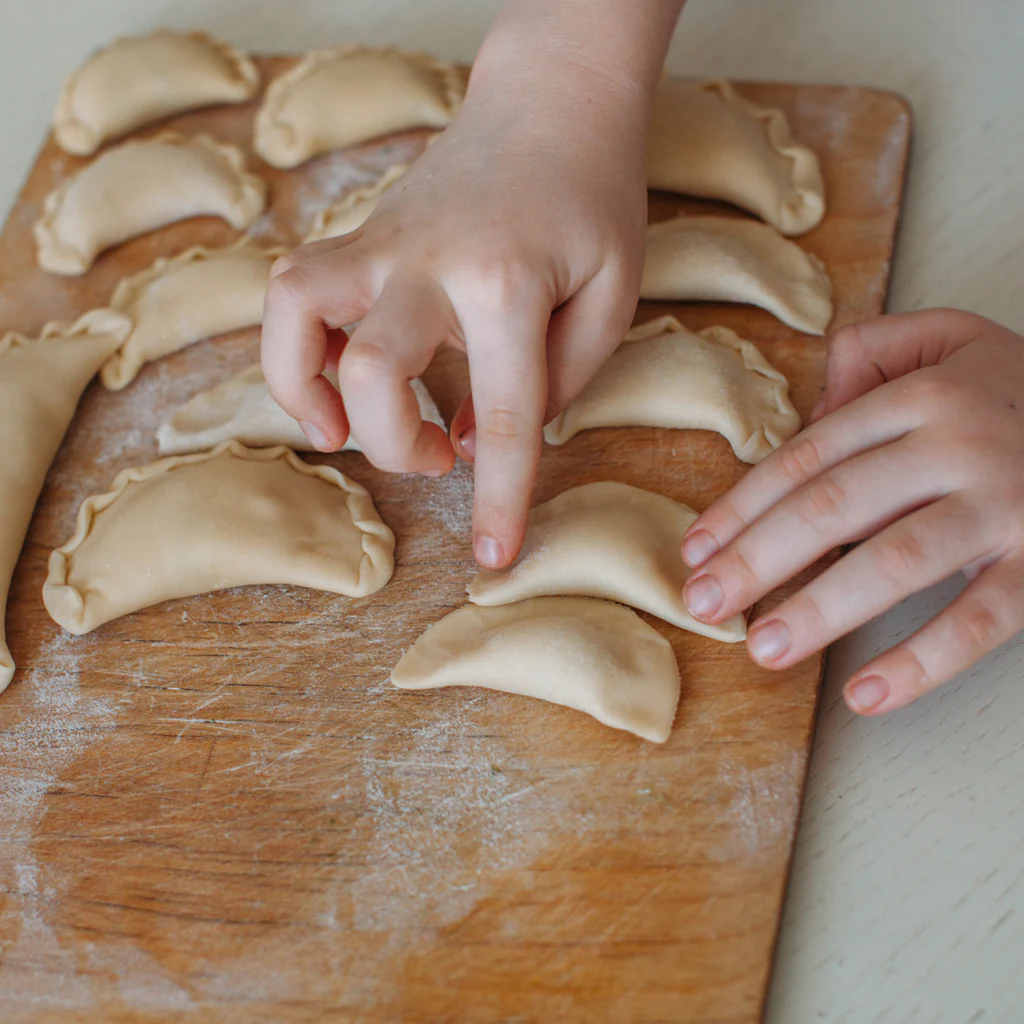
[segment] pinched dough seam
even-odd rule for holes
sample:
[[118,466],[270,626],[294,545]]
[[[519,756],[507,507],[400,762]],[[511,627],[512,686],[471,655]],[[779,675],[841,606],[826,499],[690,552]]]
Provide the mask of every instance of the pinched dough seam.
[[306,242],[324,239],[323,233],[332,220],[354,208],[357,204],[380,197],[408,172],[412,164],[398,164],[389,168],[374,182],[355,187],[340,199],[318,213],[311,229],[305,239]]
[[47,587],[64,587],[68,598],[74,602],[76,616],[84,609],[85,599],[81,592],[68,582],[68,567],[73,556],[88,538],[96,517],[116,502],[133,483],[140,483],[170,473],[179,468],[212,460],[225,454],[243,461],[268,462],[284,459],[295,472],[321,479],[346,493],[346,505],[354,525],[361,531],[363,555],[359,571],[359,586],[364,586],[364,574],[377,567],[379,557],[385,562],[389,561],[388,551],[379,538],[392,538],[392,531],[382,521],[373,517],[374,507],[371,494],[330,466],[316,466],[305,463],[289,448],[282,446],[264,449],[250,449],[233,440],[228,440],[207,452],[170,457],[145,466],[126,469],[116,476],[112,491],[87,498],[79,508],[74,536],[52,554]]
[[263,103],[255,118],[257,135],[272,131],[280,132],[287,146],[294,146],[297,142],[295,126],[280,118],[281,107],[290,90],[323,64],[364,54],[373,54],[383,56],[396,56],[433,74],[443,89],[445,102],[450,114],[454,114],[461,104],[464,96],[463,77],[457,67],[426,54],[403,50],[396,47],[367,47],[357,43],[341,47],[311,51],[290,69],[273,79],[267,88]]
[[[94,127],[78,120],[73,110],[73,96],[81,74],[92,61],[119,44],[133,41],[135,37],[119,37],[110,44],[94,53],[66,79],[61,89],[53,119],[55,134],[80,133],[79,138],[89,152],[95,152],[105,139]],[[237,48],[198,31],[183,33],[185,38],[206,45],[222,54],[234,68],[239,84],[248,87],[244,99],[251,98],[258,89],[260,81],[259,71],[249,56]],[[161,29],[139,38],[143,39],[166,35],[177,36],[181,34],[165,29]]]
[[101,308],[88,311],[72,323],[61,321],[53,321],[46,323],[37,337],[30,337],[15,331],[10,332],[0,338],[0,359],[16,349],[45,342],[55,338],[68,338],[82,334],[109,334],[122,342],[127,338],[133,326],[130,318],[112,309]]
[[[696,86],[703,91],[715,93],[724,102],[730,103],[746,111],[763,125],[766,138],[772,150],[792,164],[791,182],[804,207],[812,213],[814,219],[807,230],[819,223],[824,214],[824,186],[818,159],[814,152],[794,139],[786,115],[780,109],[762,107],[741,96],[730,82],[723,80],[709,80]],[[782,208],[792,210],[792,203],[785,202]]]
[[[132,322],[132,332],[138,324],[130,312],[143,293],[157,280],[168,272],[186,264],[219,259],[220,257],[248,251],[274,259],[290,250],[284,246],[262,247],[248,235],[225,247],[213,248],[200,245],[192,247],[173,257],[159,257],[149,268],[124,278],[117,284],[109,303],[110,309],[128,317]],[[104,384],[109,387],[107,380],[121,387],[134,377],[147,360],[139,359],[137,353],[133,353],[130,360],[123,348],[119,348],[103,366]],[[125,342],[130,340],[130,333]]]
[[[98,159],[120,150],[157,143],[186,147],[195,147],[207,150],[229,168],[235,178],[238,192],[237,205],[243,210],[252,199],[258,199],[262,207],[267,188],[262,178],[248,171],[243,153],[238,147],[225,143],[220,143],[207,134],[187,137],[173,131],[165,131],[149,138],[130,141],[108,150]],[[63,182],[45,197],[42,216],[34,226],[35,239],[41,250],[44,246],[52,256],[58,256],[63,261],[70,260],[81,266],[89,266],[90,260],[76,248],[60,241],[56,233],[55,223],[60,214],[65,197],[84,171],[91,167],[91,163]]]
[[[722,326],[712,326],[697,332],[690,332],[673,316],[664,316],[632,329],[627,336],[626,343],[650,340],[667,333],[694,333],[700,338],[731,349],[739,353],[745,369],[773,382],[769,392],[775,412],[762,420],[760,433],[774,450],[791,435],[780,432],[796,413],[788,396],[788,380],[783,374],[772,366],[754,344],[741,338],[733,331]],[[754,433],[744,441],[740,448],[744,449],[758,436]]]

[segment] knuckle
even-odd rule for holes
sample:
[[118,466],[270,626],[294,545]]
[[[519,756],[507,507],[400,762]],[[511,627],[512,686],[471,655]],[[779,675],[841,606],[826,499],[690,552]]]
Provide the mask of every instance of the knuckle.
[[528,261],[512,257],[506,257],[501,259],[487,258],[482,259],[473,267],[472,293],[476,301],[491,309],[507,310],[520,305],[524,293],[535,288],[536,270],[532,271]]
[[822,520],[830,520],[842,516],[848,503],[845,489],[833,477],[823,477],[803,490],[799,496],[800,512],[803,519],[811,524],[816,524]]
[[874,557],[877,572],[882,578],[894,584],[905,582],[906,578],[913,575],[924,562],[925,553],[922,545],[916,536],[907,530],[903,530],[890,537],[879,540]]
[[292,269],[296,265],[297,261],[294,252],[290,252],[277,257],[270,268],[269,277],[272,280]]
[[303,277],[299,271],[297,266],[293,264],[271,279],[268,283],[265,299],[266,308],[276,307],[284,309],[301,309],[305,304],[308,293]]
[[778,454],[783,471],[790,480],[800,482],[811,479],[821,473],[824,467],[824,461],[821,451],[811,435],[800,435],[779,449]]
[[940,412],[944,415],[954,413],[962,409],[969,397],[964,386],[956,380],[944,374],[926,370],[916,373],[908,384],[908,396],[920,410],[926,413]]
[[527,420],[521,411],[505,407],[495,407],[478,411],[477,418],[477,433],[495,442],[504,442],[517,441],[525,436],[528,432]]
[[829,342],[829,355],[842,357],[850,353],[859,352],[864,348],[860,324],[850,324],[841,328],[832,335]]
[[964,609],[961,614],[954,618],[953,625],[957,642],[970,655],[978,657],[996,647],[1002,640],[1002,624],[1000,616],[984,602],[976,601]]
[[344,389],[361,389],[378,380],[388,372],[392,364],[391,358],[385,350],[377,345],[365,342],[355,342],[349,344],[343,352],[338,369],[340,381]]

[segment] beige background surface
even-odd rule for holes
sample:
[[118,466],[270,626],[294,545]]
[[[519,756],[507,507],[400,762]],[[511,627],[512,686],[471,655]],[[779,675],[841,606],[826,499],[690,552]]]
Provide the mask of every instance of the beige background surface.
[[[1020,1020],[1024,983],[1020,966],[1024,949],[1024,647],[1018,639],[943,691],[884,721],[855,720],[838,700],[842,680],[852,668],[923,621],[960,586],[953,581],[913,600],[836,647],[832,653],[769,1013],[772,1023]],[[944,303],[970,308],[1024,331],[1024,112],[1024,4],[1014,0],[692,0],[669,57],[671,72],[871,85],[901,91],[912,101],[918,126],[891,304],[894,311]],[[297,50],[336,41],[391,42],[469,61],[499,4],[494,0],[42,0],[30,4],[0,4],[0,93],[5,99],[0,165],[0,206],[7,208],[34,156],[62,78],[89,50],[117,36],[161,26],[202,27],[252,50]]]

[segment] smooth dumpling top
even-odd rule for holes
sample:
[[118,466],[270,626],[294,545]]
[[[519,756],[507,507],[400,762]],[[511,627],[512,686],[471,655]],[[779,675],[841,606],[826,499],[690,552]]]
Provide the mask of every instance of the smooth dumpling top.
[[160,30],[147,35],[119,39],[91,56],[65,82],[52,120],[57,144],[68,153],[87,155],[96,151],[104,142],[150,122],[193,108],[216,104],[244,102],[254,96],[259,86],[259,74],[253,62],[243,53],[200,32],[182,33]]
[[354,46],[312,52],[271,83],[255,120],[254,147],[262,158],[275,167],[292,168],[323,152],[354,145],[388,134],[417,127],[442,128],[450,123],[464,95],[463,77],[457,68],[425,55],[405,52],[392,48],[375,49]]

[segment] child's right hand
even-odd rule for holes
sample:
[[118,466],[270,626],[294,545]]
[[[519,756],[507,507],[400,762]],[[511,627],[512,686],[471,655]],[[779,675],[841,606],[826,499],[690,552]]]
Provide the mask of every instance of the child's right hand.
[[[542,440],[542,426],[579,392],[625,335],[634,312],[642,269],[646,212],[644,157],[650,101],[679,3],[668,0],[597,0],[584,4],[512,3],[481,51],[460,117],[385,196],[367,224],[351,234],[302,247],[277,262],[266,300],[262,361],[271,393],[321,451],[337,450],[352,428],[371,463],[389,471],[442,475],[452,468],[456,453],[441,428],[421,421],[409,380],[425,371],[437,347],[448,342],[468,354],[472,395],[456,417],[453,432],[475,463],[474,549],[479,563],[494,568],[511,563],[521,547]],[[321,374],[337,361],[341,395]],[[350,340],[339,329],[360,320]]]

